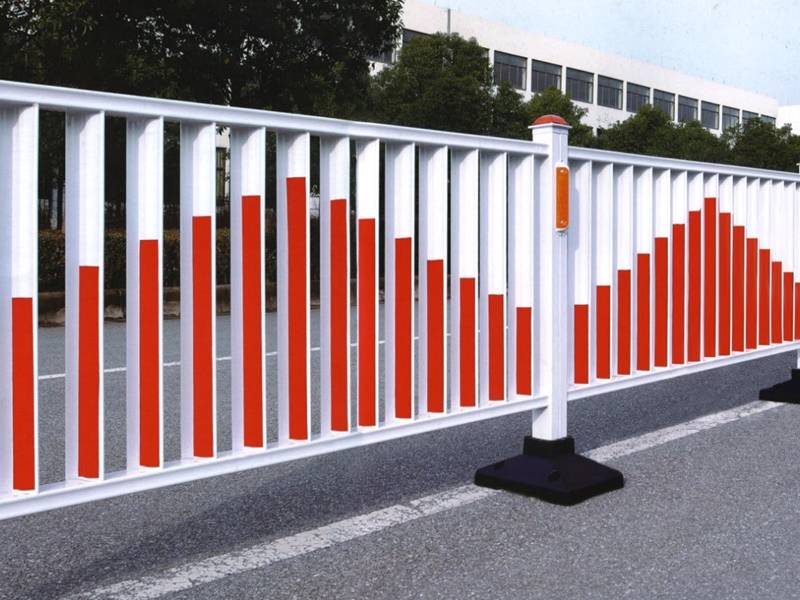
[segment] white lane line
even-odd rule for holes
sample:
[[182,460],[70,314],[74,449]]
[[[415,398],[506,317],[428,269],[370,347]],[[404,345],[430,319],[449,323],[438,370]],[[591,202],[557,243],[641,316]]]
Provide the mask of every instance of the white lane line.
[[[280,539],[168,569],[156,575],[127,580],[69,597],[75,600],[98,600],[102,599],[131,600],[157,599],[165,595],[255,569],[263,568],[280,561],[298,557],[345,542],[357,539],[402,524],[482,500],[500,492],[470,485],[465,485],[359,516],[354,517]],[[751,416],[784,405],[779,403],[759,401],[696,419],[591,450],[585,455],[602,462],[610,461]]]
[[735,408],[697,418],[691,421],[668,427],[594,449],[586,453],[586,456],[600,462],[608,462],[627,455],[651,448],[728,423],[784,405],[776,402],[757,401]]
[[232,575],[259,568],[359,538],[445,510],[471,503],[496,493],[492,490],[467,485],[404,504],[400,504],[366,514],[357,516],[277,540],[256,545],[246,549],[208,558],[192,564],[172,568],[156,576],[148,576],[135,580],[129,580],[74,596],[73,599],[94,600],[104,598],[123,600],[154,599]]
[[[52,374],[39,375],[38,379],[39,381],[61,379],[65,378],[65,373],[56,373]],[[104,369],[104,373],[118,373],[127,371],[125,366]],[[181,362],[180,361],[164,362],[162,366],[166,368],[180,366]],[[217,362],[231,361],[231,356],[217,357]],[[274,357],[278,355],[277,351],[271,351],[264,354],[267,357]],[[309,352],[318,352],[322,349],[319,347],[312,347]],[[383,345],[386,340],[379,340],[378,344]],[[358,343],[351,343],[351,347],[356,347]],[[418,340],[419,336],[415,336],[413,340]]]

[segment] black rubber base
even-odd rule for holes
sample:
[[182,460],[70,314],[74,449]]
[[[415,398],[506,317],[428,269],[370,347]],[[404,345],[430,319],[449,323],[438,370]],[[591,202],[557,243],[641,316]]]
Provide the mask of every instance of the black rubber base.
[[531,496],[559,505],[573,505],[594,496],[624,487],[624,479],[621,472],[574,453],[574,439],[570,436],[552,441],[538,439],[526,436],[522,454],[479,469],[475,475],[475,483],[480,486],[506,490]]
[[792,369],[791,379],[787,381],[777,384],[771,387],[760,390],[759,395],[759,399],[777,402],[800,404],[800,369]]

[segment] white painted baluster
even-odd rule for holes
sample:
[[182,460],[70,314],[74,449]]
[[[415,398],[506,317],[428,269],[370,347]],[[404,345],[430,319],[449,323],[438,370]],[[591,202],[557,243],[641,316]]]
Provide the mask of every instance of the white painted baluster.
[[38,105],[0,109],[0,337],[0,495],[15,491],[39,491],[38,458],[37,326],[38,301],[37,192],[38,170]]
[[421,414],[445,412],[447,393],[447,357],[446,322],[447,290],[446,286],[447,258],[447,167],[448,151],[446,147],[421,147],[419,153],[419,327],[418,353],[423,359],[420,363],[418,378],[419,410]]
[[592,270],[592,248],[594,237],[592,224],[595,217],[592,202],[592,162],[586,161],[571,165],[570,198],[571,207],[570,226],[572,234],[568,236],[569,271],[571,275],[568,289],[569,297],[567,310],[572,312],[567,336],[573,349],[570,358],[572,365],[572,370],[569,381],[576,384],[586,384],[591,380],[592,366],[596,357],[591,344],[593,325],[596,321],[596,307],[591,300],[591,295],[593,275]]
[[615,209],[616,220],[614,229],[616,236],[615,263],[617,284],[613,289],[617,311],[612,310],[612,318],[618,327],[611,337],[616,343],[616,373],[620,375],[628,375],[632,373],[633,332],[634,324],[632,306],[633,308],[632,258],[635,251],[633,232],[633,223],[634,211],[633,202],[634,190],[633,167],[624,165],[615,165],[614,179]]
[[451,154],[451,230],[450,234],[452,263],[451,268],[451,326],[450,362],[451,384],[451,410],[477,407],[478,373],[478,314],[477,307],[478,279],[478,186],[479,154],[478,150],[453,150]]
[[380,142],[376,140],[360,141],[356,144],[356,193],[357,247],[357,368],[358,428],[377,427],[379,418],[378,369],[378,285],[379,245],[378,230],[379,200]]
[[508,268],[508,320],[509,324],[507,340],[508,354],[507,376],[509,397],[515,399],[529,398],[533,396],[533,330],[534,196],[534,157],[530,155],[512,155],[508,160],[508,205],[509,209],[508,224],[508,248],[510,264]]
[[104,475],[103,313],[104,217],[104,136],[105,114],[98,113],[70,113],[66,114],[65,159],[66,296],[65,300],[66,318],[65,339],[66,343],[65,480],[74,480],[79,478],[102,479]]
[[507,400],[506,361],[507,354],[506,341],[506,257],[507,155],[503,153],[482,153],[480,157],[480,332],[479,336],[480,356],[480,403],[484,405],[491,401],[503,401]]
[[718,295],[718,220],[719,176],[714,174],[704,176],[703,233],[703,335],[703,358],[710,358],[717,356],[717,333]]
[[159,468],[163,466],[163,375],[162,296],[163,170],[163,118],[149,119],[129,119],[127,125],[127,286],[126,290],[127,390],[127,468],[135,471],[141,467]]
[[733,178],[729,176],[720,177],[718,212],[718,312],[718,355],[723,356],[731,355],[731,327],[732,287],[731,283],[733,246],[732,241],[733,232],[732,224],[734,193]]
[[735,176],[733,186],[732,240],[731,313],[732,320],[731,337],[731,347],[733,352],[741,352],[745,350],[746,328],[746,280],[747,232],[747,178]]
[[670,274],[671,210],[672,174],[670,170],[666,169],[655,172],[654,191],[654,215],[653,282],[653,366],[658,367],[667,367],[669,363],[670,331]]
[[413,256],[414,236],[414,206],[415,144],[391,144],[386,146],[385,155],[386,222],[385,239],[385,296],[386,342],[384,347],[385,365],[385,419],[388,424],[400,419],[411,419],[415,417],[414,394],[414,260]]
[[320,286],[321,390],[321,430],[324,436],[332,432],[348,432],[350,428],[350,311],[350,140],[344,137],[322,137],[320,152]]
[[687,308],[688,288],[687,267],[688,215],[688,178],[686,170],[672,174],[671,194],[672,222],[671,232],[672,236],[671,253],[672,268],[670,272],[671,284],[669,291],[671,311],[670,315],[671,325],[670,329],[671,343],[670,348],[671,364],[676,365],[686,364],[687,360]]
[[594,311],[596,327],[591,333],[595,357],[595,378],[600,379],[611,379],[613,371],[612,366],[615,362],[616,334],[613,327],[615,322],[613,299],[615,295],[612,291],[615,287],[614,266],[614,244],[615,218],[613,165],[609,163],[597,165],[593,168],[593,204],[595,208],[592,219],[594,233],[593,248],[594,252],[595,304]]
[[703,249],[702,216],[704,199],[703,178],[703,173],[690,173],[687,178],[688,227],[687,274],[687,361],[692,362],[700,361],[702,352],[703,326],[702,312],[703,286],[702,274],[703,270]]
[[636,349],[635,360],[635,370],[640,371],[647,371],[651,369],[652,353],[652,318],[653,292],[652,288],[653,276],[652,272],[654,193],[654,180],[652,167],[635,170],[635,261],[635,309],[633,344]]
[[266,431],[265,352],[264,315],[265,306],[264,277],[264,214],[266,137],[264,128],[244,129],[233,128],[231,132],[231,189],[230,284],[231,321],[231,383],[232,445],[234,452],[245,448],[256,449],[267,447]]
[[281,133],[277,140],[277,185],[278,307],[278,407],[279,438],[280,442],[309,440],[311,431],[310,416],[310,274],[309,193],[310,139],[309,133]]
[[782,341],[788,342],[794,340],[794,273],[795,267],[793,245],[794,199],[794,184],[789,182],[783,182],[782,212],[780,221],[781,229],[781,241],[783,261],[783,283],[782,287],[783,295],[782,301],[783,309],[782,319],[783,327]]
[[215,179],[216,139],[216,126],[212,123],[203,124],[181,123],[181,178],[180,235],[181,317],[181,455],[184,459],[195,458],[214,458],[217,454],[216,347],[216,183]]

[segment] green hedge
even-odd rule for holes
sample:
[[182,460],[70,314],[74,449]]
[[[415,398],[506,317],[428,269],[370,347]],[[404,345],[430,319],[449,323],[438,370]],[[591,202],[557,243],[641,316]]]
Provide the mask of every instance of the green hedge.
[[[43,292],[63,291],[65,274],[65,240],[63,231],[41,230],[39,234],[39,290]],[[123,290],[126,286],[126,243],[124,231],[113,230],[105,232],[105,289],[118,289]],[[165,230],[163,243],[164,259],[163,263],[164,285],[168,287],[176,287],[180,285],[180,238],[178,230]],[[221,285],[229,283],[230,247],[230,230],[220,228],[217,232],[216,257],[217,267],[217,283]],[[274,234],[266,236],[265,265],[267,282],[274,282],[276,273]]]

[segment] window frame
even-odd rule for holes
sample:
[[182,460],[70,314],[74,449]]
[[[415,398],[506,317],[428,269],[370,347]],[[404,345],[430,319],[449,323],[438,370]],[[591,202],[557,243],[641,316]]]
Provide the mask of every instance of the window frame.
[[[740,109],[723,105],[721,112],[721,130],[725,131],[730,128],[738,126],[741,122],[741,113]],[[726,119],[730,119],[734,116],[731,111],[735,111],[735,121],[733,124],[726,125]]]
[[[687,123],[698,120],[699,99],[689,97],[681,95],[678,95],[678,102],[677,121],[680,123]],[[682,111],[683,107],[688,107],[693,110],[691,118],[683,118]]]
[[[626,104],[625,108],[628,113],[636,113],[643,106],[652,104],[652,88],[630,82],[626,82]],[[630,100],[632,94],[637,97],[641,98],[645,98],[645,101],[632,109]],[[647,90],[646,94],[640,90]],[[632,85],[635,89],[631,89]]]
[[[704,127],[714,130],[719,130],[720,126],[720,104],[704,101],[701,103],[701,122]],[[706,113],[715,115],[714,122],[714,126],[709,125],[706,118]]]
[[[566,94],[570,100],[590,104],[594,103],[594,73],[567,67],[566,74]],[[574,97],[572,93],[570,84],[572,81],[580,85],[581,83],[584,90],[588,90],[588,100],[583,98]],[[571,73],[573,75],[579,74],[582,76],[588,76],[588,78],[584,77],[582,78],[570,77]]]
[[[527,87],[528,58],[496,50],[493,52],[493,61],[492,65],[493,71],[493,81],[496,86],[504,81],[508,81],[514,89],[526,91]],[[508,73],[513,73],[513,70],[521,70],[521,86],[518,86],[513,77],[508,79],[502,77],[504,69],[498,69],[498,64],[508,69]],[[502,57],[508,57],[512,59],[517,59],[522,65],[511,62],[498,62],[498,54]],[[500,77],[497,76],[500,72]]]
[[[534,59],[531,59],[531,65],[530,69],[531,73],[530,79],[531,87],[531,92],[535,93],[539,93],[547,89],[554,88],[562,91],[563,75],[563,66]],[[540,88],[535,84],[538,78],[537,75],[543,76],[545,79],[554,78],[558,85],[546,85]],[[551,70],[547,70],[537,69],[537,67],[551,67]],[[558,73],[554,73],[557,68]]]
[[[624,82],[621,80],[597,74],[597,105],[619,110],[622,110],[623,106]],[[617,104],[604,103],[604,92],[608,92],[610,96],[616,91],[617,100]],[[619,87],[614,87],[617,83]]]
[[[675,121],[676,98],[676,94],[665,90],[653,89],[653,106],[668,115],[671,121]],[[669,102],[670,106],[669,113],[657,104],[660,102]],[[657,94],[662,94],[664,98],[657,98]],[[665,99],[668,96],[670,100]]]

